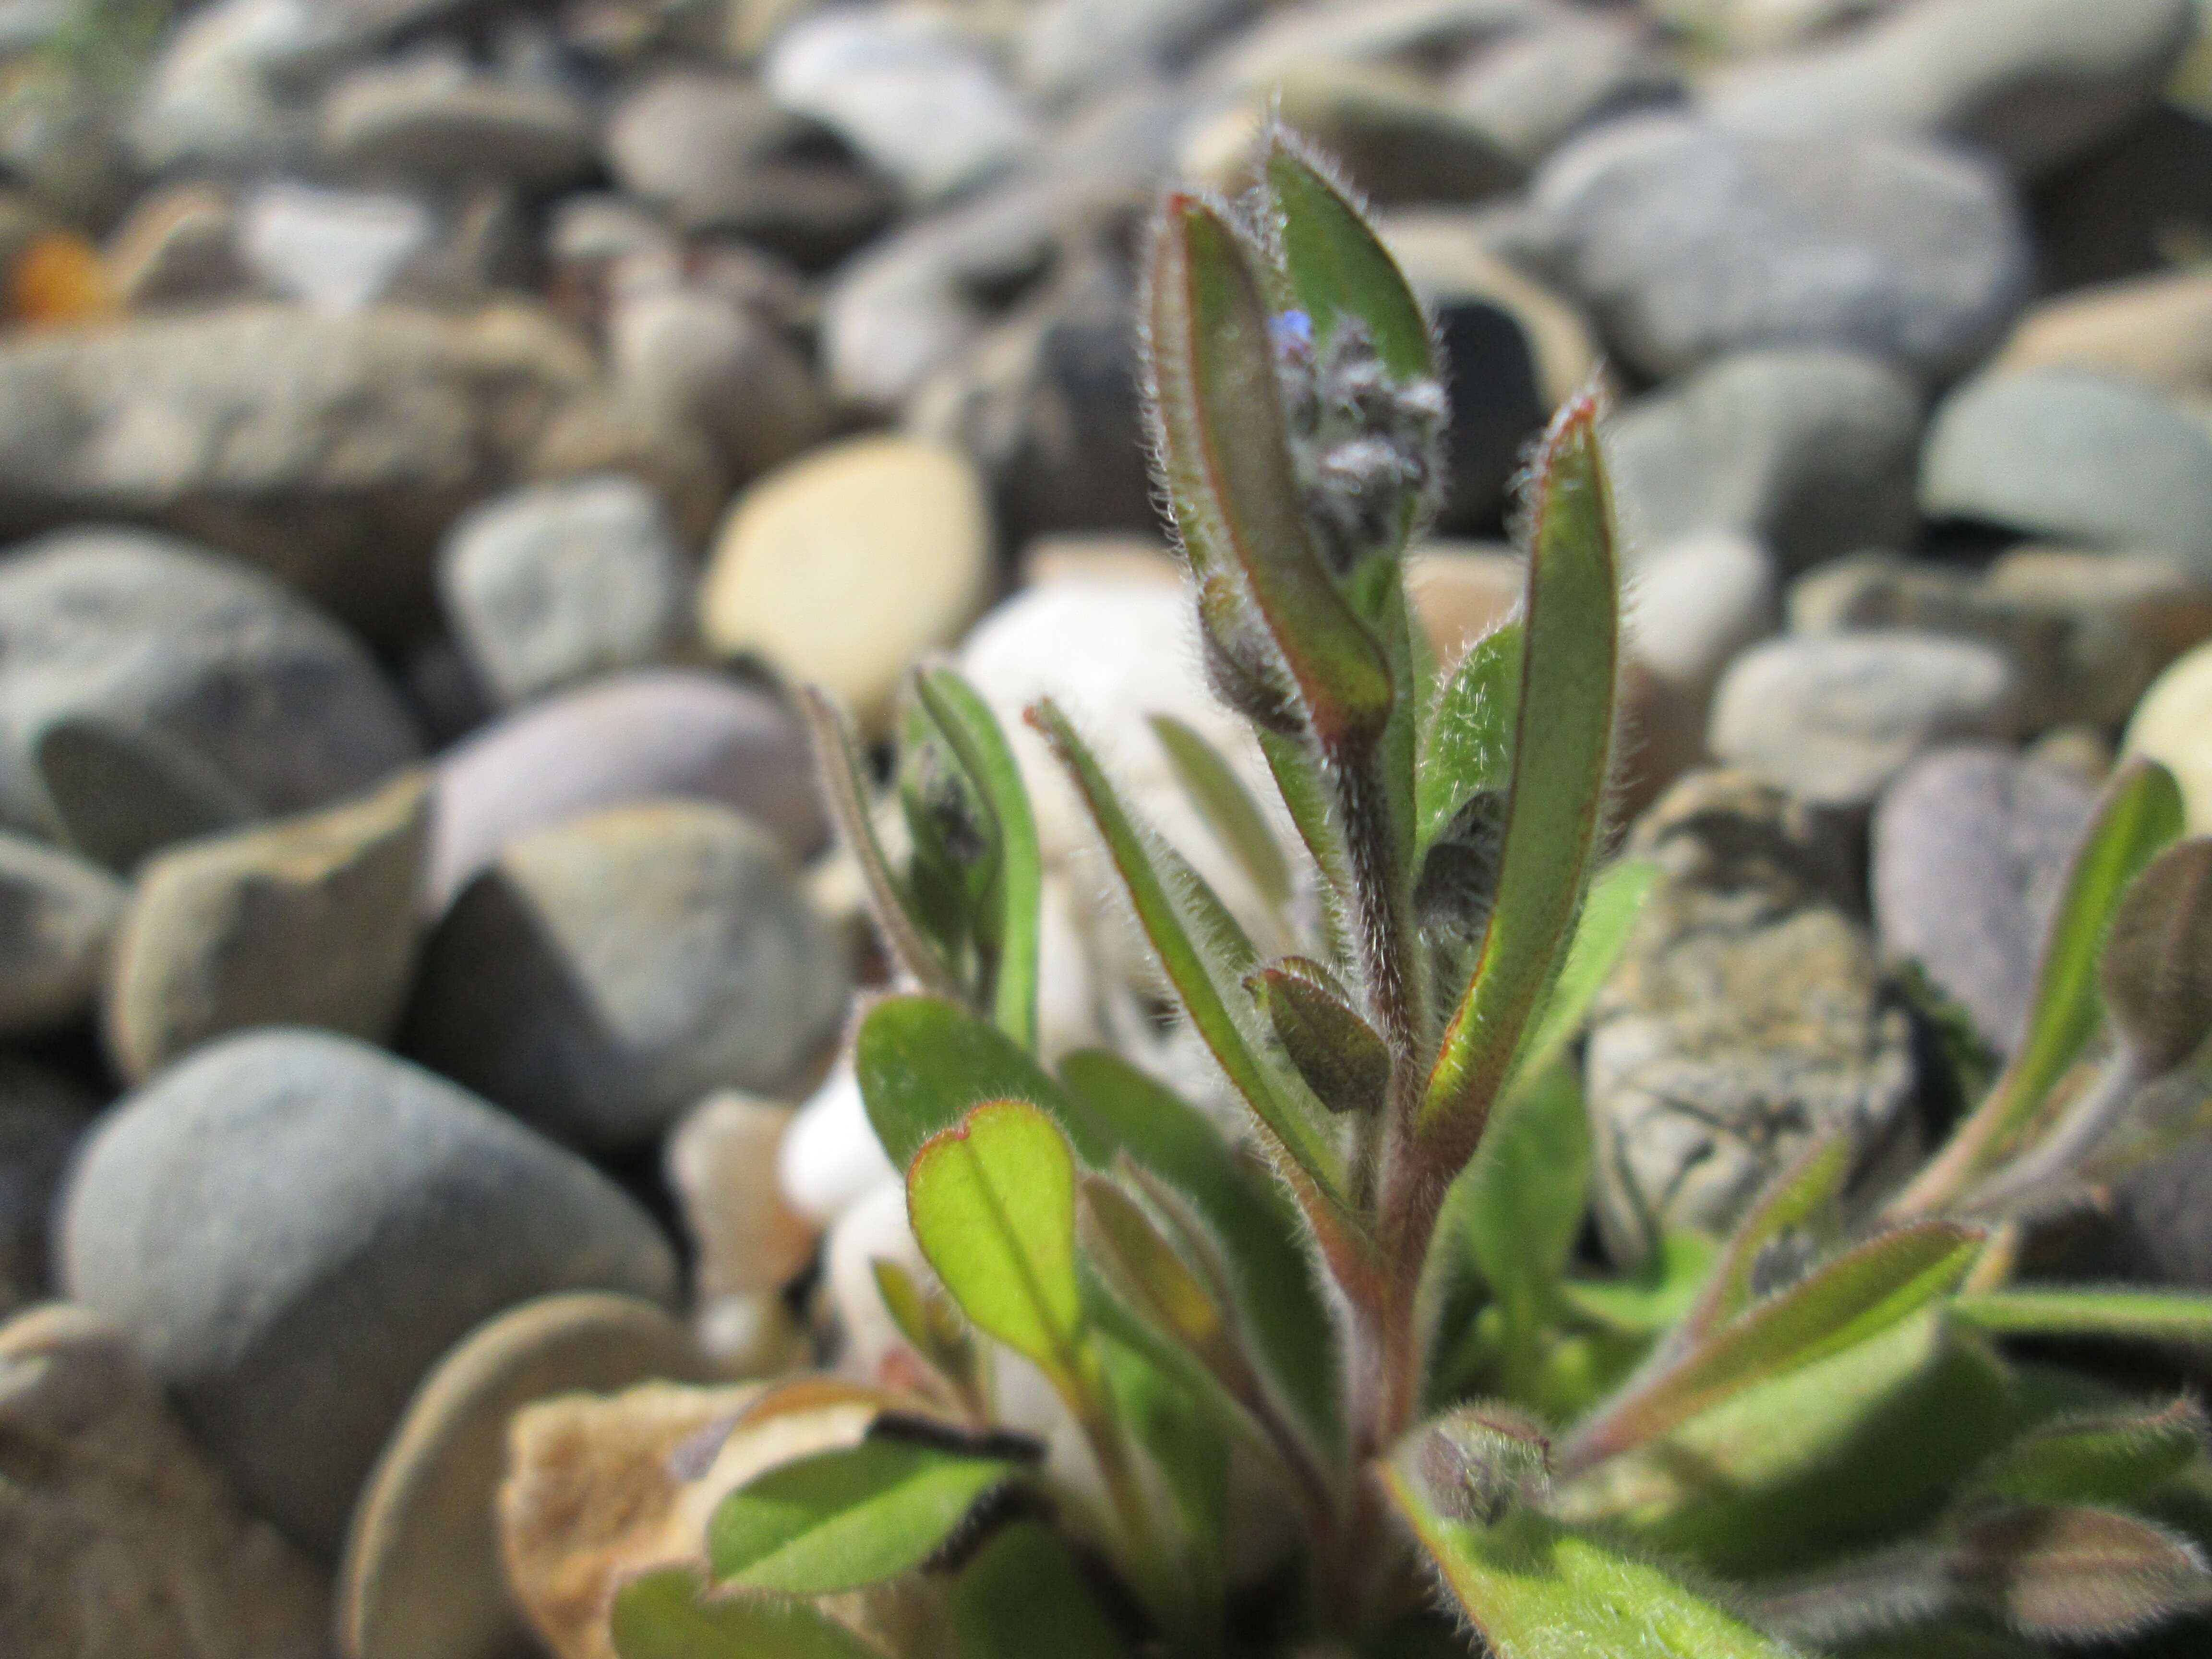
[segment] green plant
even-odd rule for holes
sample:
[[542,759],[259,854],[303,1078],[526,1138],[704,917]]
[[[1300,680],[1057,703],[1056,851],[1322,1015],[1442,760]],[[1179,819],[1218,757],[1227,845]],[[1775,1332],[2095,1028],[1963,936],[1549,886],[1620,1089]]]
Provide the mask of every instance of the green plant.
[[[2027,1230],[2207,1118],[2212,1079],[2212,842],[2182,842],[2172,780],[2142,764],[2114,780],[2053,927],[2030,1038],[1942,1152],[1896,1194],[1860,1192],[1847,1140],[1814,1144],[1725,1240],[1674,1237],[1637,1277],[1607,1277],[1577,1262],[1590,1158],[1572,1039],[1653,878],[1635,862],[1599,863],[1613,732],[1620,586],[1595,398],[1571,402],[1536,450],[1525,489],[1526,604],[1440,677],[1409,618],[1401,569],[1436,469],[1443,406],[1427,321],[1352,200],[1290,138],[1270,137],[1244,208],[1170,195],[1155,222],[1146,317],[1158,466],[1182,540],[1213,686],[1254,727],[1304,848],[1302,880],[1227,763],[1183,726],[1159,731],[1199,811],[1305,951],[1267,960],[1207,884],[1139,820],[1060,710],[1030,711],[1088,809],[1178,1006],[1247,1114],[1241,1141],[1115,1054],[1036,1057],[1040,860],[1031,810],[1004,733],[956,673],[926,668],[911,684],[894,781],[909,848],[894,858],[876,835],[865,773],[833,708],[808,700],[834,800],[893,957],[916,990],[878,1000],[858,1028],[855,1062],[876,1133],[907,1175],[909,1218],[936,1284],[881,1263],[878,1284],[928,1380],[870,1395],[881,1412],[866,1440],[769,1471],[726,1501],[707,1540],[713,1579],[672,1569],[621,1593],[615,1632],[624,1656],[1465,1652],[1461,1629],[1501,1656],[2022,1653],[2149,1628],[2211,1602],[2212,1471],[2193,1405],[2141,1406],[2075,1374],[2006,1357],[1994,1339],[2023,1333],[2212,1341],[2212,1303],[2175,1294],[2010,1286]],[[994,1413],[1005,1356],[1027,1363],[1058,1397],[1083,1449],[1051,1456]],[[1255,1588],[1229,1560],[1256,1512],[1293,1518],[1289,1551]]]

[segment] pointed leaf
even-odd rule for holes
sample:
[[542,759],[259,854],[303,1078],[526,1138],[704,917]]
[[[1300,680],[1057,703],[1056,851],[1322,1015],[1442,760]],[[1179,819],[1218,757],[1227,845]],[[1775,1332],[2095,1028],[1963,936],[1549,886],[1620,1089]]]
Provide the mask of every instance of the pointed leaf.
[[707,1534],[709,1560],[717,1577],[744,1588],[799,1595],[824,1595],[876,1583],[920,1566],[940,1548],[988,1495],[1018,1474],[1019,1465],[1004,1460],[963,1456],[908,1440],[872,1437],[852,1447],[822,1453],[775,1468],[730,1494],[716,1510]]
[[1036,1522],[1023,1522],[997,1533],[962,1571],[951,1593],[951,1619],[960,1659],[1033,1659],[1048,1652],[1058,1659],[1127,1659],[1130,1649],[1101,1607],[1062,1541]]
[[1262,1008],[1284,1052],[1319,1101],[1333,1113],[1370,1115],[1380,1110],[1388,1094],[1393,1060],[1387,1043],[1335,988],[1301,966],[1303,958],[1286,958],[1252,974],[1245,982]]
[[1850,1133],[1840,1132],[1820,1138],[1781,1175],[1727,1241],[1705,1291],[1680,1328],[1685,1340],[1697,1340],[1731,1322],[1774,1287],[1761,1281],[1774,1270],[1775,1254],[1823,1240],[1834,1219],[1833,1212],[1852,1166],[1853,1143]]
[[988,706],[963,678],[947,668],[926,666],[916,678],[917,692],[990,810],[995,822],[1000,856],[995,889],[997,958],[993,969],[992,1012],[1001,1030],[1027,1048],[1036,1042],[1036,1004],[1042,862],[1029,796],[1006,738]]
[[1534,467],[1533,530],[1511,789],[1494,908],[1474,970],[1444,1033],[1419,1124],[1451,1175],[1472,1149],[1528,1026],[1565,956],[1592,855],[1611,758],[1619,621],[1619,587],[1611,506],[1596,435],[1597,399],[1588,393],[1567,404],[1549,430]]
[[909,1216],[917,1241],[938,1276],[975,1325],[1030,1360],[1065,1390],[1074,1389],[1085,1374],[1081,1346],[1085,1327],[1075,1252],[1075,1164],[1066,1141],[1045,1113],[1024,1102],[1004,1099],[976,1107],[957,1127],[932,1138],[915,1156],[908,1176]]
[[2105,945],[2100,978],[2106,1004],[2145,1075],[2155,1076],[2179,1066],[2212,1033],[2212,837],[2199,836],[2170,846],[2143,868],[2117,907]]
[[2185,1397],[2160,1410],[2142,1409],[2069,1418],[2039,1425],[2006,1448],[1976,1473],[1966,1489],[1972,1495],[2030,1503],[2129,1504],[2139,1503],[2197,1462],[2205,1449],[2206,1421],[2202,1408]]
[[1564,964],[1516,1061],[1516,1075],[1535,1073],[1555,1060],[1581,1029],[1591,1006],[1614,968],[1658,877],[1658,866],[1645,859],[1621,859],[1600,870],[1591,880]]
[[1232,568],[1244,583],[1300,693],[1324,750],[1382,730],[1392,706],[1394,687],[1380,647],[1339,592],[1315,550],[1299,502],[1274,361],[1268,310],[1243,239],[1219,210],[1198,198],[1170,192],[1155,226],[1149,269],[1147,302],[1156,445],[1177,527],[1196,573]]
[[1185,793],[1197,811],[1232,856],[1256,893],[1279,917],[1292,897],[1292,876],[1285,854],[1263,812],[1225,758],[1197,730],[1170,714],[1154,714],[1149,721]]
[[805,1601],[752,1595],[708,1594],[702,1575],[694,1567],[679,1565],[656,1569],[626,1581],[616,1592],[611,1604],[611,1636],[618,1659],[884,1659],[879,1650]]
[[1096,1267],[1121,1300],[1150,1325],[1182,1346],[1217,1375],[1243,1365],[1231,1331],[1230,1316],[1212,1288],[1182,1259],[1136,1202],[1103,1176],[1092,1175],[1083,1178],[1080,1228],[1086,1259]]
[[876,1259],[870,1264],[878,1293],[894,1322],[916,1353],[968,1401],[980,1399],[975,1346],[957,1313],[946,1298],[919,1285],[902,1265],[888,1259]]
[[1416,793],[1419,844],[1424,850],[1446,834],[1468,802],[1486,792],[1503,795],[1509,787],[1522,675],[1522,624],[1516,619],[1505,622],[1474,642],[1458,664],[1426,726],[1422,742]]
[[1429,1503],[1415,1476],[1395,1461],[1385,1468],[1388,1489],[1449,1591],[1497,1659],[1565,1659],[1565,1656],[1619,1656],[1638,1659],[1791,1659],[1794,1651],[1699,1596],[1659,1568],[1568,1529],[1524,1506],[1514,1510],[1497,1526],[1486,1528],[1447,1519]]
[[1432,377],[1437,373],[1428,319],[1396,264],[1354,202],[1287,129],[1278,127],[1268,134],[1261,168],[1291,299],[1310,317],[1316,335],[1326,338],[1346,317],[1355,317],[1364,325],[1385,366],[1396,378]]
[[1961,1295],[1950,1304],[1954,1316],[1983,1330],[2005,1335],[2106,1338],[2212,1346],[2212,1296],[2177,1291],[2119,1289],[2066,1289],[2059,1290],[2014,1290]]
[[2083,1506],[2025,1505],[1979,1516],[1962,1523],[1951,1565],[1952,1577],[1967,1599],[2032,1640],[2069,1642],[2106,1640],[2147,1630],[2181,1613],[2212,1606],[2212,1575],[2195,1546],[2152,1523],[2115,1510]]

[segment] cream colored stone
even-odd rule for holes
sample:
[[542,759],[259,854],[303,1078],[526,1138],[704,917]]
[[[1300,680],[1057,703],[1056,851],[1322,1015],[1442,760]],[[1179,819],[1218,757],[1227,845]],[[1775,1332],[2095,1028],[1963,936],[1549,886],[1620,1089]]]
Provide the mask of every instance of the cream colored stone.
[[1407,586],[1414,610],[1438,664],[1455,664],[1471,644],[1505,620],[1521,603],[1525,585],[1525,564],[1517,554],[1501,544],[1436,540],[1416,550],[1407,561]]
[[2025,314],[1990,368],[1993,374],[2055,367],[2087,368],[2124,377],[2170,395],[2200,398],[2212,392],[2212,274],[2191,270],[2143,276],[2085,289],[2036,305]]
[[803,1269],[812,1251],[815,1229],[786,1202],[777,1183],[778,1152],[794,1114],[791,1108],[732,1090],[710,1095],[683,1119],[669,1141],[666,1157],[668,1176],[679,1198],[684,1221],[700,1252],[695,1275],[697,1296],[707,1300],[775,1290]]
[[2150,687],[2136,708],[2125,737],[2124,753],[2154,757],[2172,769],[2182,788],[2190,834],[2212,834],[2212,642],[2197,647],[2170,665]]
[[705,1382],[715,1371],[680,1322],[657,1307],[627,1297],[575,1292],[538,1298],[498,1316],[456,1346],[421,1385],[367,1485],[346,1542],[339,1591],[338,1635],[346,1659],[501,1659],[525,1633],[503,1578],[495,1511],[509,1422],[529,1402],[574,1390],[615,1389],[652,1378]]
[[980,478],[970,461],[947,447],[900,436],[873,435],[828,445],[764,477],[738,499],[719,532],[699,601],[702,629],[710,646],[725,653],[757,653],[795,683],[818,684],[845,702],[866,732],[886,729],[899,679],[926,651],[951,644],[982,604],[989,584],[993,540],[989,511]]

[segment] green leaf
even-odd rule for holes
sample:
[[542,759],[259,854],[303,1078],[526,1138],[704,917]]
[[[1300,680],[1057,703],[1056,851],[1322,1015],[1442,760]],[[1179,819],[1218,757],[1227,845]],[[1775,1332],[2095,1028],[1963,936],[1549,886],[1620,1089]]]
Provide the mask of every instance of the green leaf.
[[980,1404],[983,1397],[977,1364],[977,1354],[969,1330],[949,1299],[920,1285],[899,1262],[878,1258],[870,1264],[878,1293],[897,1328],[917,1354],[951,1385],[965,1404]]
[[744,1588],[797,1595],[824,1595],[876,1583],[920,1566],[943,1546],[984,1498],[1016,1475],[1019,1466],[1004,1460],[965,1456],[915,1442],[881,1437],[775,1467],[730,1494],[717,1509],[708,1530],[708,1557],[717,1577]]
[[1416,1476],[1394,1462],[1385,1467],[1389,1490],[1447,1587],[1497,1659],[1565,1659],[1565,1656],[1619,1656],[1620,1659],[1790,1659],[1795,1650],[1765,1636],[1727,1611],[1697,1595],[1661,1569],[1561,1526],[1527,1507],[1513,1508],[1498,1525],[1486,1528],[1447,1519],[1429,1502]]
[[1644,859],[1621,859],[1599,871],[1590,883],[1565,963],[1516,1063],[1516,1075],[1532,1074],[1552,1064],[1579,1031],[1596,997],[1610,976],[1657,879],[1658,866]]
[[1018,1098],[1042,1107],[1066,1130],[1085,1162],[1102,1167],[1110,1161],[1120,1143],[1027,1052],[994,1024],[955,1004],[928,996],[887,996],[872,1007],[860,1023],[854,1049],[854,1065],[872,1125],[893,1164],[904,1170],[925,1141],[958,1121],[970,1108],[988,1099]]
[[1279,127],[1269,132],[1260,170],[1274,219],[1290,298],[1311,318],[1316,337],[1326,339],[1348,315],[1364,323],[1386,368],[1400,380],[1437,374],[1427,318],[1399,269],[1355,204],[1287,130]]
[[1240,577],[1301,695],[1307,717],[1325,750],[1381,731],[1391,710],[1395,690],[1382,650],[1336,588],[1311,542],[1294,475],[1266,303],[1243,239],[1219,210],[1199,198],[1171,191],[1156,223],[1149,268],[1147,304],[1156,444],[1177,528],[1196,574],[1232,570]]
[[1066,765],[1102,835],[1144,930],[1193,1024],[1269,1140],[1283,1154],[1293,1189],[1320,1243],[1340,1274],[1359,1272],[1367,1251],[1364,1237],[1341,1204],[1337,1156],[1266,1062],[1236,1013],[1213,963],[1197,939],[1155,853],[1158,840],[1132,817],[1090,751],[1060,711],[1048,701],[1031,711],[1033,719]]
[[1249,1374],[1232,1328],[1231,1316],[1212,1285],[1185,1261],[1133,1200],[1102,1176],[1084,1176],[1079,1231],[1086,1256],[1121,1300],[1151,1327],[1188,1351],[1218,1378],[1236,1375],[1239,1386]]
[[1385,1041],[1355,1009],[1322,968],[1304,958],[1289,957],[1258,970],[1244,981],[1264,1012],[1284,1052],[1322,1104],[1333,1113],[1373,1115],[1385,1104],[1392,1071],[1392,1056]]
[[1814,1245],[1824,1243],[1838,1224],[1837,1206],[1852,1167],[1854,1145],[1850,1133],[1839,1132],[1821,1137],[1786,1169],[1728,1239],[1706,1288],[1681,1328],[1685,1340],[1696,1340],[1721,1328],[1750,1308],[1765,1291],[1760,1281],[1781,1253],[1803,1253]]
[[2124,763],[2108,785],[2097,817],[2072,860],[2061,901],[2045,940],[2025,1039],[1989,1095],[1900,1196],[1893,1208],[1905,1214],[1925,1212],[1953,1202],[1972,1181],[2014,1151],[2052,1090],[2081,1056],[2102,1018],[2098,970],[2110,922],[2130,883],[2154,856],[2182,832],[2183,811],[2179,791],[2171,774],[2155,762],[2139,758]]
[[1711,1334],[1624,1393],[1577,1431],[1562,1455],[1563,1466],[1578,1470],[1660,1435],[1755,1382],[1785,1374],[1875,1337],[1957,1287],[1984,1248],[1982,1234],[1940,1221],[1909,1224],[1867,1241]]
[[1285,915],[1292,897],[1292,875],[1285,855],[1263,812],[1225,758],[1195,729],[1170,714],[1154,714],[1149,721],[1185,793],[1198,813],[1232,856],[1256,893],[1279,919]]
[[891,869],[876,831],[869,805],[869,789],[844,719],[829,698],[817,689],[805,686],[798,693],[799,706],[807,723],[817,769],[824,781],[827,800],[842,838],[860,867],[871,915],[896,963],[930,994],[957,1000],[963,996],[958,980],[936,945],[929,940],[905,884]]
[[2196,837],[2167,848],[2144,868],[2121,899],[2105,943],[2100,978],[2106,1004],[2143,1074],[2154,1077],[2180,1066],[2212,1032],[2212,837]]
[[611,1634],[618,1659],[885,1659],[879,1650],[807,1602],[751,1595],[709,1595],[696,1568],[679,1565],[651,1570],[623,1583],[611,1600]]
[[944,667],[924,667],[916,677],[917,694],[993,816],[999,855],[994,892],[995,958],[991,973],[992,1012],[1000,1029],[1024,1048],[1035,1048],[1042,860],[1030,799],[1011,748],[988,707],[962,677]]
[[1556,1309],[1559,1285],[1586,1212],[1590,1141],[1582,1087],[1572,1068],[1554,1063],[1516,1088],[1492,1125],[1454,1200],[1464,1218],[1463,1231],[1473,1261],[1503,1313],[1505,1389],[1520,1393],[1538,1358],[1538,1337]]
[[1099,1604],[1064,1544],[1042,1524],[1024,1521],[1000,1530],[962,1571],[952,1591],[951,1613],[960,1659],[1033,1659],[1049,1652],[1056,1659],[1127,1659],[1129,1649]]
[[2206,1425],[2203,1409],[2185,1397],[2162,1409],[2136,1409],[2074,1416],[2039,1425],[2006,1448],[1977,1471],[1965,1489],[1969,1495],[2021,1502],[2129,1505],[2141,1502],[2199,1462],[2204,1451]]
[[1065,1137],[1042,1110],[1021,1100],[988,1101],[969,1112],[959,1126],[934,1136],[916,1153],[908,1174],[909,1217],[918,1243],[940,1279],[975,1326],[1036,1364],[1064,1395],[1082,1395],[1091,1372],[1083,1346],[1086,1329],[1076,1263],[1075,1161]]
[[2118,1289],[2028,1290],[1964,1294],[1950,1304],[1954,1316],[1984,1330],[2003,1335],[2118,1339],[2212,1346],[2212,1296],[2175,1291]]
[[1447,834],[1463,809],[1480,794],[1504,794],[1510,784],[1513,744],[1522,676],[1522,624],[1516,619],[1505,622],[1477,641],[1462,658],[1424,730],[1416,787],[1419,845],[1423,851]]
[[1597,400],[1587,394],[1567,404],[1553,422],[1533,467],[1532,535],[1512,779],[1494,908],[1474,969],[1443,1037],[1420,1114],[1419,1128],[1449,1176],[1472,1150],[1534,1017],[1565,956],[1593,854],[1612,753],[1620,599],[1611,505],[1596,434]]
[[2075,1505],[2021,1505],[1972,1516],[1960,1522],[1948,1576],[1967,1601],[2033,1641],[2074,1643],[2107,1640],[2148,1630],[2179,1613],[2212,1606],[2212,1575],[2195,1546],[2150,1522],[2112,1510]]

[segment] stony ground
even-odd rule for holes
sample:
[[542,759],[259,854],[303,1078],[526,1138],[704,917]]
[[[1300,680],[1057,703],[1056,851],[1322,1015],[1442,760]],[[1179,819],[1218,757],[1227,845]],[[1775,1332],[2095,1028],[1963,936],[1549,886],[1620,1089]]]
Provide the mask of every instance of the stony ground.
[[[0,1652],[44,1659],[491,1659],[534,1638],[568,1659],[605,1659],[602,1591],[618,1566],[690,1553],[713,1492],[844,1422],[701,1441],[813,1343],[856,1376],[897,1361],[866,1263],[910,1250],[896,1186],[835,1051],[854,991],[879,973],[781,684],[822,684],[881,738],[908,667],[949,651],[1006,719],[1048,690],[1071,705],[1168,831],[1241,903],[1143,718],[1172,711],[1250,759],[1202,689],[1140,450],[1130,325],[1135,230],[1167,178],[1227,184],[1268,107],[1342,157],[1434,313],[1452,366],[1450,488],[1414,586],[1447,655],[1514,602],[1509,489],[1522,447],[1555,404],[1595,373],[1618,395],[1610,443],[1634,578],[1621,818],[1668,876],[1594,1020],[1586,1054],[1605,1248],[1632,1261],[1667,1228],[1722,1226],[1795,1145],[1839,1121],[1904,1158],[1947,1109],[1931,1008],[1996,1057],[2020,1040],[2038,934],[2103,775],[2125,750],[2165,759],[2212,830],[2212,54],[2193,0],[955,0],[821,6],[797,0],[3,0],[0,24]],[[1030,750],[1048,861],[1047,1048],[1111,1040],[1209,1086],[1142,1013],[1145,969],[1067,799]],[[2212,1285],[2212,1148],[2181,1154],[2122,1191],[2090,1256],[2098,1268]]]

